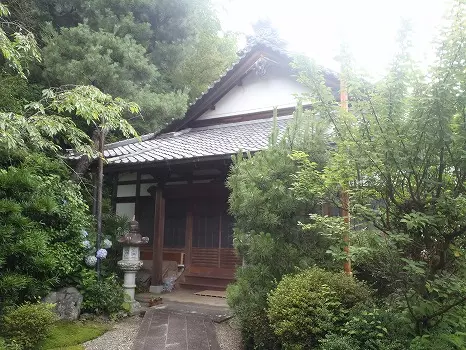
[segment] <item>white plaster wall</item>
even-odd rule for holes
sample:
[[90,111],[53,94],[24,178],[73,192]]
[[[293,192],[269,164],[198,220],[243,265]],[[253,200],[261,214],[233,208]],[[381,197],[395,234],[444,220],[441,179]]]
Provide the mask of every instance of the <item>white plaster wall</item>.
[[130,220],[132,220],[132,219],[135,214],[135,203],[117,203],[116,206],[116,213],[117,215],[126,217]]
[[129,197],[136,196],[136,184],[131,184],[129,185],[118,185],[117,190],[117,197]]
[[118,178],[120,182],[121,181],[136,181],[137,177],[137,173],[121,173]]
[[257,76],[254,71],[250,73],[244,78],[241,86],[236,86],[231,90],[215,105],[215,109],[206,112],[197,120],[203,120],[243,114],[268,110],[272,110],[275,107],[291,107],[296,105],[296,98],[292,95],[308,92],[307,88],[295,81],[293,77],[280,74],[272,69],[270,69],[265,76],[261,77]]

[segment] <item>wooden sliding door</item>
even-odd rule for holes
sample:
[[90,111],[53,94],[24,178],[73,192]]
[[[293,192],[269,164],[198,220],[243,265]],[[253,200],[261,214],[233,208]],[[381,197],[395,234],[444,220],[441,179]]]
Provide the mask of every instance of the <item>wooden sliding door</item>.
[[195,267],[218,268],[234,269],[238,262],[233,246],[233,223],[232,219],[227,213],[227,202],[216,199],[206,198],[201,198],[193,202],[192,215],[192,229],[191,266]]

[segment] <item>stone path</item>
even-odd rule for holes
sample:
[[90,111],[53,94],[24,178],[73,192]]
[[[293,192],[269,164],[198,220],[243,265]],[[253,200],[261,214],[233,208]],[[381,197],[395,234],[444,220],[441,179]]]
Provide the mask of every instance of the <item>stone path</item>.
[[222,307],[206,306],[184,303],[168,302],[160,306],[150,308],[145,314],[134,343],[133,350],[221,350],[217,339],[213,320],[219,321],[229,317],[228,309]]

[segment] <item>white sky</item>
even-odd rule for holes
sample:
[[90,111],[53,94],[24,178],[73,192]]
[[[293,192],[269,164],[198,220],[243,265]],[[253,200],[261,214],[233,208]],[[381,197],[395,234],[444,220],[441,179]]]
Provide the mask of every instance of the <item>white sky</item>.
[[282,38],[288,42],[288,49],[293,52],[303,53],[315,59],[321,64],[331,69],[338,70],[338,64],[334,59],[338,53],[342,39],[348,44],[358,66],[373,76],[381,76],[396,51],[396,38],[402,19],[409,19],[413,33],[413,52],[416,59],[424,63],[432,58],[433,50],[432,42],[441,24],[441,20],[450,3],[446,0],[250,0],[213,0],[218,9],[223,29],[248,34],[252,33],[251,24],[260,19],[269,19],[278,30]]

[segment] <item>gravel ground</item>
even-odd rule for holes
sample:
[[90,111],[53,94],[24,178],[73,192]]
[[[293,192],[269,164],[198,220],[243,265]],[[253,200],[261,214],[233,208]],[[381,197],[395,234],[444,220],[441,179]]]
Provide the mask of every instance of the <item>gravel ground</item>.
[[86,350],[131,350],[141,322],[142,322],[142,318],[138,316],[133,316],[115,324],[113,328],[101,336],[83,344]]
[[216,334],[221,350],[243,350],[241,335],[240,331],[236,324],[234,319],[220,323],[215,323]]

